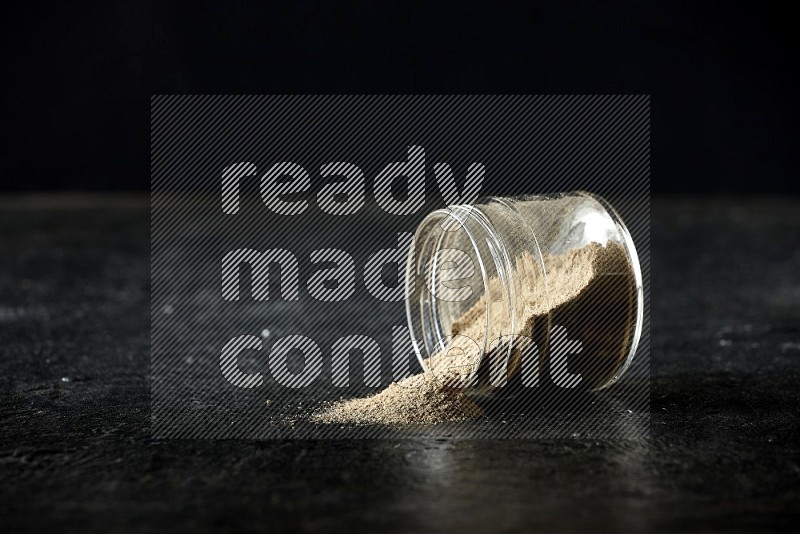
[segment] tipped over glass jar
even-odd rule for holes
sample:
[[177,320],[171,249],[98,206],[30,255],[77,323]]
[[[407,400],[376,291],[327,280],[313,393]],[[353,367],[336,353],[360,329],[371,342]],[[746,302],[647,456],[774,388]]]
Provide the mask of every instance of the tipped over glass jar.
[[614,209],[602,198],[583,191],[555,195],[510,198],[488,197],[470,205],[455,205],[430,214],[418,225],[406,269],[406,295],[407,317],[417,355],[424,369],[446,383],[475,395],[495,394],[499,391],[519,392],[520,388],[545,387],[585,390],[603,389],[617,381],[631,364],[641,335],[643,319],[643,291],[640,264],[630,233]]

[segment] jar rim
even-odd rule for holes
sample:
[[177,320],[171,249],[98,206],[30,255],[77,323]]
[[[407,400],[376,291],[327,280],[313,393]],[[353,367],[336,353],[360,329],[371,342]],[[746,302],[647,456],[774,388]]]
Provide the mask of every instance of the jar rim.
[[[449,332],[443,332],[439,307],[441,303],[424,283],[418,288],[411,284],[412,279],[416,281],[430,256],[441,247],[445,234],[454,229],[447,224],[456,224],[469,242],[479,269],[483,295],[489,296],[489,279],[496,279],[500,281],[499,285],[511,331],[516,327],[516,318],[513,313],[511,304],[514,298],[514,288],[511,282],[512,261],[500,235],[478,205],[467,204],[451,206],[431,212],[419,224],[411,245],[417,249],[408,254],[406,270],[406,315],[415,354],[424,371],[430,372],[426,359],[445,349],[445,341],[454,336]],[[473,382],[490,344],[490,324],[493,319],[492,314],[502,314],[503,310],[491,309],[487,305],[483,313],[483,333],[480,340],[473,340],[479,350],[469,375],[462,384],[468,388]],[[478,242],[490,252],[486,254],[480,252]],[[509,344],[507,348],[510,354],[512,348]]]

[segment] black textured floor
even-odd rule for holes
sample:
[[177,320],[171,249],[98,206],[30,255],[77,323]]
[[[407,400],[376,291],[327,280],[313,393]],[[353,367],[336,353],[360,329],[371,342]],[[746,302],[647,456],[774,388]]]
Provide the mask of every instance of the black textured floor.
[[149,437],[149,265],[148,206],[146,197],[70,197],[0,198],[0,487],[0,527],[4,532],[57,526],[66,531],[155,531],[194,530],[344,531],[371,528],[383,531],[462,530],[479,532],[564,529],[709,531],[714,530],[799,531],[800,520],[800,199],[662,198],[652,204],[652,424],[650,441],[639,443],[417,440],[397,441],[152,441]]

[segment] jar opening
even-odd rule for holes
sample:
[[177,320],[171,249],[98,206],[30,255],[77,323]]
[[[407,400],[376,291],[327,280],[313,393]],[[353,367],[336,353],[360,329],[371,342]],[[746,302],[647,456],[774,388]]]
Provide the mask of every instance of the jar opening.
[[502,240],[486,217],[474,206],[464,205],[436,211],[427,216],[418,227],[413,246],[415,250],[409,255],[406,277],[406,310],[416,354],[424,370],[440,377],[457,378],[458,386],[469,386],[474,382],[483,357],[496,335],[496,325],[505,325],[509,333],[514,331],[514,318],[510,312],[510,304],[513,300],[513,288],[510,282],[510,259]]

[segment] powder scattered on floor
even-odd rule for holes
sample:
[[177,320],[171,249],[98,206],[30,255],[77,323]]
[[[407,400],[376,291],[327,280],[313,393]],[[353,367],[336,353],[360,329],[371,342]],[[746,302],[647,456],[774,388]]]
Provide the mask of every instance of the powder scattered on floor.
[[311,417],[312,421],[323,423],[395,425],[420,424],[429,424],[470,419],[480,416],[482,412],[461,390],[445,387],[431,372],[412,376],[391,385],[377,394],[370,397],[347,400],[334,404]]
[[[575,332],[587,333],[591,339],[586,354],[591,354],[592,360],[579,367],[598,376],[588,377],[595,385],[607,380],[625,358],[632,333],[634,283],[624,248],[616,242],[609,242],[607,246],[594,243],[543,259],[547,273],[546,284],[535,259],[529,255],[519,257],[516,272],[525,274],[515,280],[516,305],[522,306],[522,324],[514,324],[514,333],[540,341],[553,315],[563,318]],[[482,411],[459,386],[471,376],[483,359],[477,345],[469,340],[483,340],[486,327],[487,296],[491,321],[488,327],[489,340],[512,333],[509,315],[500,296],[499,280],[490,280],[488,290],[469,310],[452,325],[452,334],[456,336],[446,350],[429,358],[427,362],[432,372],[411,376],[370,397],[345,400],[333,404],[312,415],[311,420],[318,423],[395,425],[430,424],[467,420],[481,416]],[[596,330],[597,314],[605,311],[620,317],[608,323],[608,313],[602,318],[604,331],[598,334]],[[507,373],[512,373],[519,369],[521,359],[512,357]],[[581,309],[594,309],[592,317],[581,317]],[[598,307],[597,302],[586,303],[585,299],[604,300],[605,304]],[[571,315],[579,316],[583,323],[577,324]]]

